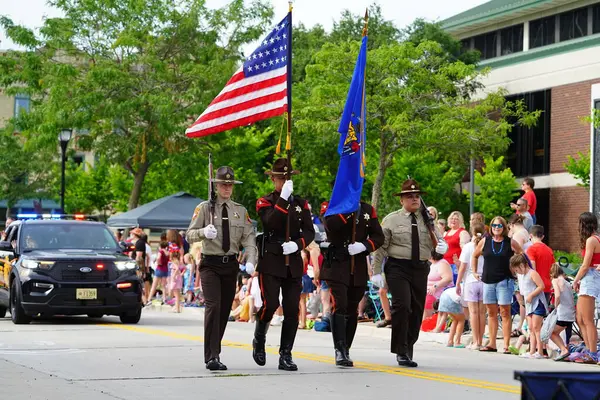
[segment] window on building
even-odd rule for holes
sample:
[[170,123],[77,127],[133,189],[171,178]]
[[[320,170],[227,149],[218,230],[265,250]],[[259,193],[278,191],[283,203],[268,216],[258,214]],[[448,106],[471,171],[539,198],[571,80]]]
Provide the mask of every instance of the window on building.
[[600,33],[600,4],[595,4],[597,5],[592,6],[592,20],[593,18],[592,27],[592,32],[593,34]]
[[497,49],[498,31],[488,33],[484,34],[474,37],[474,49],[478,50],[481,54],[481,60],[497,57]]
[[[84,155],[80,154],[77,154],[73,156],[72,159],[75,165],[77,165],[77,167],[79,167],[83,164],[84,164],[85,159]],[[85,169],[85,164],[84,166],[84,171]]]
[[555,23],[556,19],[554,15],[549,17],[530,21],[529,26],[529,48],[535,48],[552,44],[555,42]]
[[471,38],[469,38],[461,40],[461,52],[463,52],[471,50]]
[[523,24],[510,27],[500,30],[501,56],[519,52],[523,51]]
[[522,100],[529,111],[542,110],[536,126],[529,128],[516,124],[514,124],[512,129],[508,136],[511,141],[506,157],[508,165],[517,177],[522,177],[533,175],[548,174],[550,163],[550,126],[551,104],[551,89],[507,97],[507,101],[513,101]]
[[560,41],[564,41],[574,39],[588,35],[588,8],[586,7],[559,14],[560,24]]
[[14,112],[14,117],[17,118],[19,117],[20,113],[25,112],[25,113],[29,112],[30,108],[30,100],[29,96],[25,95],[17,95],[16,97],[15,95]]

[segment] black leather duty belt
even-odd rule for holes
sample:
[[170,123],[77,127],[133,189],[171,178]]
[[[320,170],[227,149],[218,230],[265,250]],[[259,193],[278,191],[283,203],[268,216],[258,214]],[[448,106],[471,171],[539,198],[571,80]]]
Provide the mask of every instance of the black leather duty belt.
[[212,263],[219,263],[226,264],[231,263],[235,261],[237,264],[237,258],[235,254],[231,254],[233,255],[202,255],[202,260],[205,261]]

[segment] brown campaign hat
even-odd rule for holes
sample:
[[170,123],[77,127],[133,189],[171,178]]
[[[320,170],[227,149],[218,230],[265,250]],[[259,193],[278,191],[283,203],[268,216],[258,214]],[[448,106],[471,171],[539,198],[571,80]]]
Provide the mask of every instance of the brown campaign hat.
[[270,175],[278,176],[282,176],[287,174],[291,175],[295,175],[300,174],[300,171],[294,170],[291,167],[291,165],[288,165],[288,162],[286,158],[280,158],[275,161],[271,170],[265,171],[265,174]]
[[234,172],[232,168],[228,166],[222,166],[217,169],[215,176],[211,181],[215,183],[236,184],[241,184],[242,182],[234,179]]
[[405,181],[404,181],[401,187],[401,191],[398,193],[393,194],[393,196],[400,196],[404,194],[413,194],[411,193],[425,194],[425,192],[421,191],[419,184],[414,180],[413,179],[409,179]]

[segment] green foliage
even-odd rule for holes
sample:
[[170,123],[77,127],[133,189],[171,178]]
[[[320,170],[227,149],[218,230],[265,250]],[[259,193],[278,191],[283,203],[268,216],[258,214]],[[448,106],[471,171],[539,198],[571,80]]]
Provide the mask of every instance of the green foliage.
[[588,149],[587,153],[578,152],[577,155],[578,158],[568,155],[568,162],[564,164],[565,169],[572,175],[577,179],[581,181],[581,183],[577,183],[577,186],[582,186],[589,190],[590,184],[590,175],[591,165],[590,152]]
[[0,147],[4,150],[0,159],[0,190],[3,199],[7,201],[8,208],[7,212],[19,200],[24,199],[46,197],[47,193],[44,191],[47,187],[50,175],[47,166],[51,161],[51,155],[46,151],[40,151],[27,145],[20,140],[19,136],[13,133],[14,126],[10,125],[4,129],[0,130]]
[[427,194],[423,197],[427,205],[436,207],[442,219],[447,217],[449,213],[456,210],[464,201],[464,196],[456,190],[457,181],[459,182],[464,172],[454,167],[448,162],[443,160],[432,151],[426,151],[421,153],[405,152],[396,155],[393,166],[389,168],[384,181],[385,189],[379,207],[379,214],[384,215],[399,208],[399,197],[392,195],[400,191],[400,185],[409,175],[420,183],[422,188]]
[[10,94],[24,92],[31,95],[33,106],[31,112],[18,121],[24,136],[39,146],[56,146],[56,134],[63,127],[89,130],[89,134],[82,138],[80,145],[102,155],[111,163],[126,169],[134,178],[127,208],[137,207],[145,176],[151,165],[164,160],[177,153],[199,152],[206,147],[206,141],[187,139],[183,133],[192,120],[200,114],[234,72],[241,57],[241,47],[260,37],[272,18],[272,9],[265,1],[257,0],[246,7],[244,0],[236,0],[217,10],[207,9],[204,0],[185,0],[174,2],[167,0],[102,0],[92,1],[70,0],[52,0],[50,4],[65,14],[63,18],[47,18],[38,35],[26,28],[16,26],[9,18],[1,18],[0,24],[12,40],[26,48],[24,52],[9,51],[0,57],[0,85]]
[[[500,157],[495,160],[490,157],[484,158],[485,166],[482,168],[483,174],[475,170],[475,185],[479,187],[479,193],[476,193],[474,201],[476,210],[483,213],[486,221],[490,221],[497,216],[508,217],[512,212],[510,207],[510,203],[514,197],[514,193],[518,188],[515,178],[510,168],[504,168],[504,157]],[[464,193],[469,196],[468,192]]]
[[566,257],[568,261],[568,263],[572,265],[573,266],[577,266],[581,264],[582,264],[583,260],[580,253],[571,253],[563,251],[559,251],[557,249],[554,253],[555,261],[556,259],[557,263],[560,257]]

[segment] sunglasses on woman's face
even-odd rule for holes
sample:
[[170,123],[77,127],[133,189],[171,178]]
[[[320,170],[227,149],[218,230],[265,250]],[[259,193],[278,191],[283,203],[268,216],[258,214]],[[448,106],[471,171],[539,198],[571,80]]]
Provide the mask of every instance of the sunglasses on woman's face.
[[503,228],[503,224],[492,224],[492,226],[491,224],[492,228],[497,228],[499,229]]

